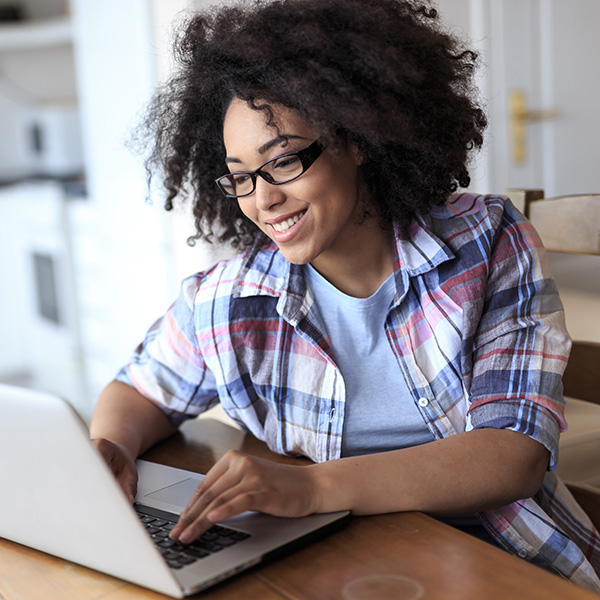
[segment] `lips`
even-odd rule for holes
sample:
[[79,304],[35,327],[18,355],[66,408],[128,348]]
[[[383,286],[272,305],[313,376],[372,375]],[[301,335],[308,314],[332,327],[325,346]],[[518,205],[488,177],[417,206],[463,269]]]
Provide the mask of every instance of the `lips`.
[[282,221],[275,223],[270,223],[271,227],[278,233],[285,233],[303,217],[306,211],[302,211]]

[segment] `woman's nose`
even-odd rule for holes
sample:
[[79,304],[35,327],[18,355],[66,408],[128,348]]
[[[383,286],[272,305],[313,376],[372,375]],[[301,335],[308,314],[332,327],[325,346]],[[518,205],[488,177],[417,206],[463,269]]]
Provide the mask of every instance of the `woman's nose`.
[[262,177],[258,176],[256,180],[255,193],[255,200],[257,209],[265,211],[271,209],[284,202],[286,197],[283,186],[274,185],[267,182]]

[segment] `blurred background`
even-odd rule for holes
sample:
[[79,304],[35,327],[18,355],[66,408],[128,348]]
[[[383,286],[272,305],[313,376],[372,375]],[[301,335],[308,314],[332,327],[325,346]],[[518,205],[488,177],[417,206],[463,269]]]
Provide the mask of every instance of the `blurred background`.
[[[124,146],[154,88],[171,70],[170,48],[173,30],[185,11],[225,2],[190,0],[0,0],[0,380],[58,393],[72,402],[85,419],[89,419],[96,397],[128,357],[149,326],[175,298],[182,278],[230,254],[230,250],[200,244],[190,248],[185,241],[194,228],[186,209],[166,214],[160,196],[148,199],[142,158]],[[490,120],[486,146],[473,165],[472,190],[486,193],[521,187],[545,189],[546,195],[600,193],[600,72],[597,63],[600,53],[600,1],[590,0],[440,0],[436,3],[449,29],[468,40],[481,53],[482,65],[478,81]],[[550,258],[565,305],[569,330],[574,338],[600,341],[600,255],[566,255],[553,253]],[[510,111],[517,97],[531,113],[524,131],[516,140]]]

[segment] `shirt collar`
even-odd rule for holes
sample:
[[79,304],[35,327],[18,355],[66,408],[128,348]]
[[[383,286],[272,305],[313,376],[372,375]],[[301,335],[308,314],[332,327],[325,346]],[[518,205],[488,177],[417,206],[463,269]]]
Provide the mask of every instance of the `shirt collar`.
[[239,298],[263,296],[278,297],[277,312],[287,321],[295,326],[308,312],[313,302],[312,295],[308,293],[301,266],[293,264],[287,261],[274,243],[258,244],[249,252],[235,281],[232,294],[234,298]]
[[410,277],[421,275],[437,267],[442,263],[453,258],[454,254],[448,246],[433,232],[431,215],[413,221],[406,236],[402,234],[399,224],[395,223],[395,246],[394,267],[396,290],[395,306],[401,302],[408,290]]

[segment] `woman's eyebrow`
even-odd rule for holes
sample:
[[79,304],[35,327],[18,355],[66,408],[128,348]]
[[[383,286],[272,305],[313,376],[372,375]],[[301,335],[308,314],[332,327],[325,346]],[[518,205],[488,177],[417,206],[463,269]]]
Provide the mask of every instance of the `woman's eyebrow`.
[[271,140],[262,146],[258,148],[258,152],[261,154],[265,153],[273,147],[283,142],[287,142],[288,140],[295,139],[307,139],[303,137],[296,135],[289,135],[285,134],[287,135],[282,135],[275,138]]
[[[292,135],[288,135],[284,135],[278,136],[267,142],[258,148],[258,153],[263,154],[275,146],[282,142],[286,142],[292,139],[300,139],[304,140],[307,139],[302,136]],[[227,164],[232,163],[239,163],[243,162],[239,159],[234,157],[226,157],[225,161]]]

